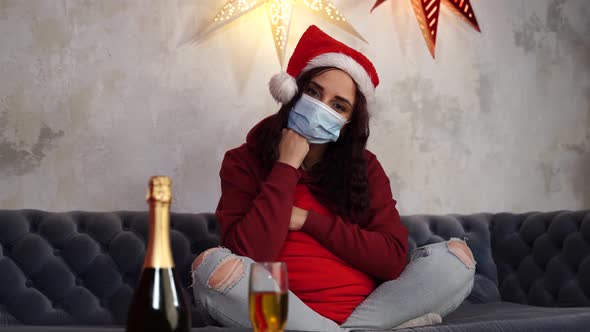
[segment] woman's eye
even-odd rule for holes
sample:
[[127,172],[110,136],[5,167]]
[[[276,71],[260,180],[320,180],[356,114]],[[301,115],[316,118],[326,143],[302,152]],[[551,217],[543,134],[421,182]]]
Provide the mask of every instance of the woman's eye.
[[316,89],[311,88],[307,88],[305,91],[305,93],[313,97],[318,97],[319,95],[319,94]]
[[338,103],[334,103],[333,106],[334,109],[339,112],[344,112],[346,111],[345,107]]

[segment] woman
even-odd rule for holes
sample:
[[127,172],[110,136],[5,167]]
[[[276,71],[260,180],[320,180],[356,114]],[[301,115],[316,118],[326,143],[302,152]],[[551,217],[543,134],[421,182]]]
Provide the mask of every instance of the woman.
[[287,330],[336,331],[355,329],[387,329],[440,322],[440,317],[454,310],[470,292],[473,284],[475,262],[469,249],[463,241],[456,239],[419,248],[408,256],[408,231],[401,223],[392,196],[388,177],[374,155],[365,149],[369,134],[368,106],[379,80],[373,65],[364,55],[334,39],[312,25],[302,36],[290,60],[286,73],[273,76],[270,85],[271,93],[282,105],[278,113],[265,119],[249,132],[245,145],[227,152],[220,171],[222,194],[216,213],[224,248],[212,248],[199,255],[193,264],[194,294],[206,317],[225,326],[249,327],[247,292],[247,272],[252,261],[283,261],[287,263],[290,289]]

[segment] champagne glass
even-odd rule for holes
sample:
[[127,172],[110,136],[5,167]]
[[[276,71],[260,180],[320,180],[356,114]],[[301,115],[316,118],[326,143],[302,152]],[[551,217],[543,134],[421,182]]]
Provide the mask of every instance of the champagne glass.
[[282,332],[286,324],[288,308],[288,283],[286,263],[282,262],[262,262],[252,264],[249,279],[249,306],[250,320],[255,332]]

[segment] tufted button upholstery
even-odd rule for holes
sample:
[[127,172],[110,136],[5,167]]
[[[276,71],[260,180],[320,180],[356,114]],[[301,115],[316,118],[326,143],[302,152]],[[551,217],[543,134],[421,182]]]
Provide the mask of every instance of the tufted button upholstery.
[[493,217],[492,232],[493,236],[492,247],[498,269],[499,287],[503,300],[525,304],[557,307],[590,306],[590,211],[517,214],[499,214]]
[[[148,217],[146,212],[123,212],[101,213],[82,212],[54,213],[31,210],[0,211],[0,325],[20,323],[29,324],[64,325],[78,324],[91,325],[123,325],[126,319],[127,311],[142,266],[148,232]],[[193,301],[189,289],[191,283],[190,268],[192,262],[198,253],[218,244],[217,227],[213,214],[172,214],[171,242],[177,273],[188,300]],[[199,320],[194,325],[199,326]]]
[[[0,210],[0,324],[85,325],[123,325],[143,261],[148,230],[148,217],[146,212],[82,212],[54,213],[32,210]],[[589,306],[590,282],[590,211],[517,215],[509,214],[487,214],[434,216],[424,215],[403,217],[402,221],[410,230],[410,249],[455,237],[467,239],[477,261],[475,286],[468,300],[477,303],[498,301],[501,297],[505,300],[523,303],[554,306]],[[190,266],[195,257],[203,251],[219,244],[218,228],[213,214],[173,214],[171,216],[171,241],[176,270],[186,296],[193,305],[193,326],[201,326],[189,288],[191,283]]]

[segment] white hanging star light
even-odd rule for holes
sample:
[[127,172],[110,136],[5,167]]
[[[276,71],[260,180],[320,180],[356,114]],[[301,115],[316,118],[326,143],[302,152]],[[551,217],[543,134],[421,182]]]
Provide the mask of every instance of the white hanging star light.
[[290,24],[293,12],[294,6],[301,6],[328,21],[334,24],[343,30],[366,42],[366,41],[346,20],[340,12],[329,0],[229,0],[217,13],[210,24],[196,38],[197,41],[201,40],[220,28],[230,23],[245,14],[263,5],[266,5],[268,17],[279,62],[282,68],[283,66],[289,33]]

